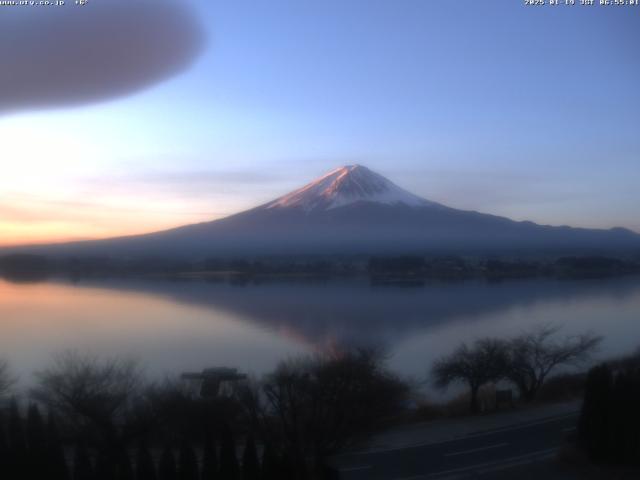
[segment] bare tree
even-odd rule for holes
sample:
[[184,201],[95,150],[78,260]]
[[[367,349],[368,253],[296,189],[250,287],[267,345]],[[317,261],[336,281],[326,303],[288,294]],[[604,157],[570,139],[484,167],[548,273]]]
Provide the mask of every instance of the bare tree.
[[339,354],[299,358],[281,363],[274,373],[266,377],[262,383],[247,387],[243,396],[243,401],[261,435],[268,435],[271,445],[277,442],[290,457],[299,476],[306,479],[304,471],[306,463],[311,460],[313,469],[320,469],[327,456],[339,451],[376,426],[379,422],[401,410],[409,388],[384,368],[381,354],[373,350],[357,350]]
[[0,397],[2,397],[8,393],[15,382],[14,378],[10,375],[8,362],[6,360],[0,359]]
[[56,355],[52,367],[37,373],[38,384],[32,391],[32,396],[37,400],[44,403],[67,420],[73,422],[76,426],[90,428],[100,435],[107,446],[111,447],[119,442],[119,431],[125,421],[135,396],[142,384],[140,372],[135,361],[118,359],[99,359],[93,356],[71,351]]
[[437,387],[444,388],[454,382],[464,382],[470,387],[470,412],[475,413],[479,412],[478,395],[480,387],[487,383],[496,381],[504,377],[507,371],[508,351],[506,343],[500,340],[491,338],[483,338],[475,341],[471,347],[464,343],[459,346],[453,353],[438,360],[434,364],[431,372]]
[[213,435],[214,431],[224,424],[235,425],[243,410],[237,398],[233,396],[220,395],[213,397],[203,397],[193,388],[180,379],[168,377],[163,381],[150,384],[137,399],[135,407],[128,423],[133,431],[151,431],[169,437],[177,435],[183,435],[194,439]]
[[567,336],[560,340],[554,338],[561,327],[550,325],[543,325],[535,328],[509,341],[509,364],[507,376],[518,388],[522,399],[527,402],[534,400],[539,390],[551,372],[556,368],[562,365],[579,365],[587,361],[602,341],[602,337],[589,333],[576,336]]

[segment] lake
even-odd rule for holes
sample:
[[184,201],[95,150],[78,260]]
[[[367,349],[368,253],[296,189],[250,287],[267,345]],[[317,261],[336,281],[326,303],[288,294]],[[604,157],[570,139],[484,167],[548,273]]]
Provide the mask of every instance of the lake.
[[401,374],[423,381],[433,360],[455,348],[461,342],[488,335],[509,336],[541,323],[562,324],[564,335],[592,331],[606,337],[598,354],[600,358],[632,352],[640,346],[640,277],[623,277],[611,279],[533,279],[493,282],[478,280],[451,282],[433,282],[411,287],[373,285],[366,279],[240,282],[181,280],[84,280],[73,283],[63,280],[34,283],[13,283],[0,279],[0,357],[7,358],[24,386],[28,384],[34,371],[46,367],[54,353],[70,349],[102,355],[137,357],[150,375],[157,376],[214,366],[231,366],[256,375],[270,370],[283,358],[352,344],[385,346],[389,354],[389,366]]

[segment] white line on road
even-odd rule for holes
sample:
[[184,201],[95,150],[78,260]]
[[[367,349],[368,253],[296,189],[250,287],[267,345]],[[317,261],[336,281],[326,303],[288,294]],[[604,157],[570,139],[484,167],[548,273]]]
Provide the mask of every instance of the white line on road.
[[486,436],[509,431],[524,429],[540,425],[559,421],[576,416],[580,413],[576,411],[571,413],[550,417],[543,419],[494,429],[490,429],[480,432],[468,434],[457,437],[439,441],[430,441],[403,445],[395,447],[381,448],[374,448],[367,450],[363,450],[351,452],[346,452],[336,456],[336,458],[374,454],[386,453],[438,445]]
[[450,476],[454,476],[475,471],[481,471],[488,472],[516,466],[535,460],[539,460],[551,457],[557,450],[557,448],[542,450],[518,456],[512,457],[498,461],[488,462],[460,468],[409,477],[398,477],[393,480],[421,480],[440,477]]
[[449,457],[463,455],[473,453],[490,449],[492,449],[504,447],[508,445],[508,443],[499,443],[501,444],[497,444],[473,449],[462,451],[451,453],[444,454],[445,457]]
[[485,435],[490,435],[496,433],[502,433],[508,431],[518,430],[563,420],[580,415],[578,411],[577,411],[566,414],[564,414],[546,418],[539,420],[532,421],[494,429],[487,430],[468,435],[461,438],[472,438]]
[[526,464],[551,458],[557,453],[557,449],[549,449],[540,451],[529,454],[511,458],[508,462],[491,465],[485,468],[477,470],[480,473],[497,472],[495,471],[503,470]]

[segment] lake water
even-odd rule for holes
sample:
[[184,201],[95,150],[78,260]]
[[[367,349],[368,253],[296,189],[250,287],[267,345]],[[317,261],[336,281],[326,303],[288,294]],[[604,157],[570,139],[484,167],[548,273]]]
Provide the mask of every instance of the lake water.
[[365,280],[299,281],[272,281],[259,283],[231,284],[226,282],[117,280],[68,282],[63,280],[38,283],[11,283],[0,279],[0,357],[8,358],[14,371],[26,385],[33,372],[46,366],[55,352],[71,349],[103,355],[121,355],[138,358],[151,376],[217,366],[233,366],[250,373],[259,374],[270,370],[281,360],[290,356],[351,344],[385,346],[389,354],[389,366],[399,372],[422,381],[433,359],[449,352],[461,342],[488,335],[507,336],[520,332],[534,325],[549,322],[563,326],[564,335],[592,331],[605,336],[599,357],[629,353],[640,347],[640,277],[576,280],[536,279],[496,282],[479,281],[436,282],[414,287],[376,286]]

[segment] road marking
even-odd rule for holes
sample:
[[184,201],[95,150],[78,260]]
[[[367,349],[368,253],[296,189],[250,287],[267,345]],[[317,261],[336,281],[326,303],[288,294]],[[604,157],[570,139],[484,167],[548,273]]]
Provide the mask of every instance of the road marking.
[[460,468],[436,472],[429,474],[425,474],[408,477],[397,477],[392,480],[423,480],[451,475],[462,474],[470,472],[477,471],[485,473],[494,470],[509,468],[523,464],[535,459],[543,459],[551,456],[558,451],[558,447],[554,448],[538,451],[497,461],[488,462]]
[[517,457],[513,457],[504,463],[498,463],[495,465],[479,469],[478,472],[483,473],[493,472],[507,469],[541,460],[552,458],[558,449],[548,449]]
[[501,443],[499,444],[498,444],[482,447],[477,448],[468,450],[445,454],[444,455],[445,457],[449,457],[463,455],[473,453],[490,449],[500,448],[508,445],[508,443]]
[[362,466],[357,466],[344,468],[340,468],[338,469],[342,472],[347,472],[363,470],[371,469],[373,467],[369,465],[364,465]]
[[545,418],[540,420],[536,420],[499,428],[474,433],[462,438],[471,438],[484,435],[489,435],[495,433],[503,433],[501,432],[516,430],[553,422],[562,420],[573,417],[578,416],[580,412],[578,411]]
[[385,453],[418,448],[429,446],[433,446],[486,436],[507,431],[523,429],[547,423],[551,423],[573,417],[579,415],[578,411],[570,413],[554,416],[543,419],[525,423],[483,431],[445,440],[435,442],[431,441],[411,444],[397,447],[385,448],[381,448],[348,452],[335,456],[335,458],[364,455]]
[[575,425],[574,427],[570,427],[562,429],[563,434],[564,433],[571,432],[576,430],[576,429]]

